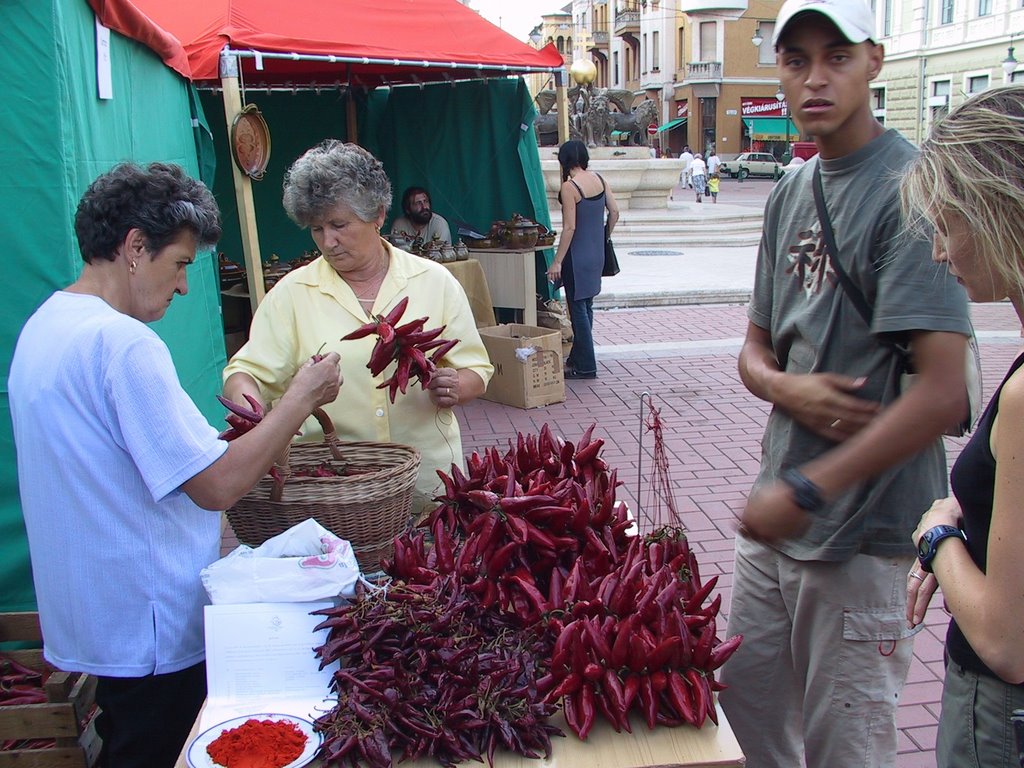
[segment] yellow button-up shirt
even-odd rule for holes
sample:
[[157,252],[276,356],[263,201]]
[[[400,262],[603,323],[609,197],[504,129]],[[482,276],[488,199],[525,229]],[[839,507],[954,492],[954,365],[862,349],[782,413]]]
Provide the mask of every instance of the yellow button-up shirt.
[[[316,352],[339,352],[344,380],[338,399],[324,407],[342,440],[393,442],[414,446],[423,454],[416,491],[419,503],[436,495],[441,485],[435,470],[450,472],[452,462],[465,467],[459,424],[451,409],[438,409],[417,381],[392,404],[385,389],[376,388],[394,371],[394,363],[378,376],[372,378],[366,366],[377,335],[344,342],[341,338],[370,320],[351,288],[322,257],[307,265],[290,272],[269,291],[253,316],[249,341],[233,356],[223,373],[224,379],[237,372],[249,373],[258,383],[265,401],[273,402],[283,394],[298,368]],[[487,385],[494,370],[476,328],[474,318],[462,287],[443,266],[395,248],[384,241],[390,252],[390,264],[371,312],[383,316],[406,295],[410,300],[399,324],[426,316],[425,329],[446,326],[440,338],[460,340],[438,366],[473,370]],[[323,440],[323,432],[314,418],[303,424],[301,441]]]

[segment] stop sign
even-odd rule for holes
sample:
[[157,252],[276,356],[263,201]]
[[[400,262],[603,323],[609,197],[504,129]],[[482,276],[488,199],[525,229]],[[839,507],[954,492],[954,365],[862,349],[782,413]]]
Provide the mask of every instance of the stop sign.
[[653,123],[648,125],[647,130],[647,135],[654,136],[657,132],[657,126]]

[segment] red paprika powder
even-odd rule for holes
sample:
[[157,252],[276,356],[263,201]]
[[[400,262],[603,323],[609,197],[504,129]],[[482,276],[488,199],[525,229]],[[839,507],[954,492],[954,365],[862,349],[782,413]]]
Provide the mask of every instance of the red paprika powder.
[[207,753],[214,762],[226,768],[281,768],[297,759],[305,748],[307,737],[295,724],[287,721],[259,720],[254,718],[248,720],[239,727],[225,731],[207,746]]

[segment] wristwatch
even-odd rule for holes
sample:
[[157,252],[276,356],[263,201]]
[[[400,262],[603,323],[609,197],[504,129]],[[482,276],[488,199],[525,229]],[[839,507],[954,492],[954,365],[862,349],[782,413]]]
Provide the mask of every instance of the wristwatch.
[[812,513],[819,511],[825,503],[819,487],[796,469],[791,467],[783,471],[780,476],[780,480],[791,488],[793,492],[793,500],[796,505],[805,511]]
[[918,541],[918,558],[922,569],[926,572],[932,572],[932,562],[936,555],[939,543],[947,538],[956,537],[967,543],[966,534],[958,527],[943,524],[935,526],[927,530]]

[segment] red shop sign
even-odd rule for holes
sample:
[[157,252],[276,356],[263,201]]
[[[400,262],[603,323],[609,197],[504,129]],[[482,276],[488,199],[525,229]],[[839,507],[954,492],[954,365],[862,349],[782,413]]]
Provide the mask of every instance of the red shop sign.
[[755,117],[784,117],[788,115],[788,106],[785,101],[780,102],[773,97],[743,97],[741,100],[741,113],[742,117],[750,118]]

